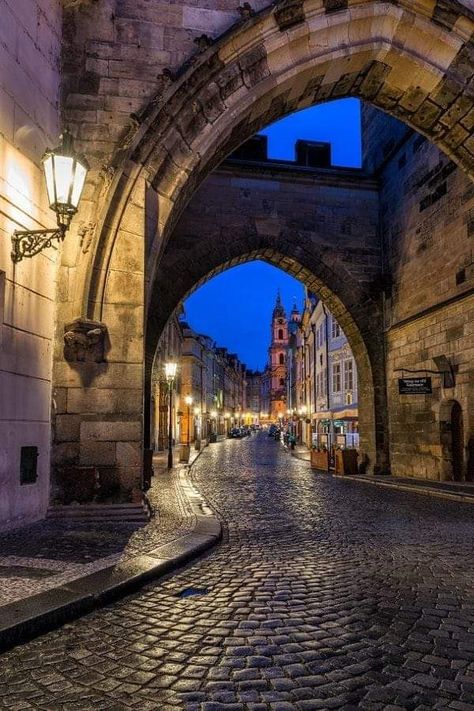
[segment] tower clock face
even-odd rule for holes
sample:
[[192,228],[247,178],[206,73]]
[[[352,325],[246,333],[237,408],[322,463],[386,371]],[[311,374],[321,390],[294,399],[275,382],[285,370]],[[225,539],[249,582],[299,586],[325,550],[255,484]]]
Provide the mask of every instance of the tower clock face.
[[283,324],[283,320],[282,319],[278,319],[278,324],[282,325]]

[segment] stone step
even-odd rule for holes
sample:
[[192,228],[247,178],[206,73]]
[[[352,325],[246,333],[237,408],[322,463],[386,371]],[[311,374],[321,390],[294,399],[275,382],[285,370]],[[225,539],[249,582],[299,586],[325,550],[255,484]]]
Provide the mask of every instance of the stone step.
[[140,504],[95,504],[81,505],[77,504],[53,506],[48,509],[46,519],[59,519],[77,521],[92,521],[111,522],[134,523],[145,523],[150,520],[151,512],[148,506],[144,503]]

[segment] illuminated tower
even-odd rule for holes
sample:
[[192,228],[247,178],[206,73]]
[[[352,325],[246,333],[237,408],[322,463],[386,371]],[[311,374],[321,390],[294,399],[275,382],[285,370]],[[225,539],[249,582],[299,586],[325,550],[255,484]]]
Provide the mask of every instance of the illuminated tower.
[[286,396],[288,333],[288,322],[286,316],[285,310],[281,302],[280,292],[278,292],[275,306],[272,314],[271,333],[271,340],[269,350],[269,362],[271,374],[270,403],[270,412],[272,420],[277,420],[279,414],[286,415]]

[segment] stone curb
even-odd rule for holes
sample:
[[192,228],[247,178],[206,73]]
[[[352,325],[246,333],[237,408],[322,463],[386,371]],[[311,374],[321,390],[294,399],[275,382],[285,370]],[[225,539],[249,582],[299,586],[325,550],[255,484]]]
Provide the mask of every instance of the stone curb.
[[181,485],[190,504],[195,521],[194,531],[145,553],[42,593],[1,606],[0,637],[0,652],[17,645],[60,626],[138,589],[151,580],[159,578],[189,562],[219,542],[222,536],[221,524],[192,483],[187,474],[191,465],[181,469],[179,475]]
[[337,476],[338,479],[346,481],[354,481],[384,488],[424,495],[436,497],[469,504],[474,504],[474,495],[461,492],[451,492],[427,486],[418,486],[415,484],[404,484],[400,482],[395,482],[383,481],[367,477],[355,476]]

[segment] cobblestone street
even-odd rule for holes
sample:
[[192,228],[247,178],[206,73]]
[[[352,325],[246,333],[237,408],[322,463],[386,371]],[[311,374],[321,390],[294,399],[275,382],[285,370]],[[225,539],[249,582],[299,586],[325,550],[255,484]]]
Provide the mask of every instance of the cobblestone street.
[[0,670],[0,708],[81,711],[157,710],[182,709],[189,711],[304,711],[314,709],[358,709],[395,711],[404,709],[474,711],[474,570],[472,564],[474,509],[469,505],[373,487],[313,473],[306,462],[293,458],[276,442],[262,433],[243,440],[231,440],[208,447],[193,467],[193,481],[227,526],[224,542],[198,562],[132,596],[3,655]]

